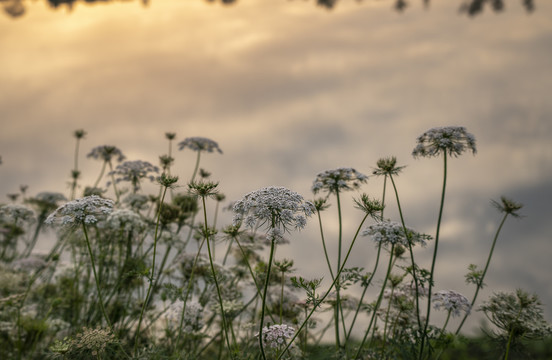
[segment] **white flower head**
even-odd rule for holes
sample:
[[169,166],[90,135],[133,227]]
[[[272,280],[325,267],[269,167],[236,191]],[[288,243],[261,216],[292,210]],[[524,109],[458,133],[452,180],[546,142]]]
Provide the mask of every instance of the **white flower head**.
[[113,211],[107,218],[106,223],[106,227],[115,230],[133,231],[140,232],[146,229],[147,225],[145,221],[135,212],[130,210],[124,209],[119,209]]
[[106,162],[110,162],[115,156],[117,158],[117,162],[122,162],[126,158],[121,151],[121,150],[114,146],[108,145],[103,145],[95,147],[91,150],[87,157],[97,159],[101,159]]
[[460,155],[467,150],[471,150],[474,155],[476,152],[475,137],[470,133],[468,133],[464,127],[458,126],[447,126],[445,127],[438,127],[430,129],[417,138],[417,145],[411,154],[415,157],[432,157],[437,156],[441,153],[447,153],[451,156],[456,156]]
[[338,169],[329,170],[319,173],[313,183],[312,190],[315,194],[322,190],[326,190],[331,193],[359,188],[362,183],[366,183],[369,177],[351,168],[336,168]]
[[434,293],[432,301],[435,309],[444,309],[450,312],[453,317],[460,316],[461,312],[469,313],[471,308],[469,300],[461,294],[452,290],[444,290]]
[[132,182],[131,183],[135,192],[139,190],[140,186],[140,179],[146,178],[153,182],[155,181],[155,177],[153,173],[159,173],[159,168],[146,161],[137,160],[135,161],[126,161],[119,165],[117,165],[116,169],[110,172],[109,175],[116,176],[115,181],[117,183],[124,181]]
[[95,224],[98,220],[98,216],[105,216],[111,213],[114,205],[112,200],[102,198],[96,195],[93,195],[71,201],[59,207],[52,213],[48,217],[44,223],[51,224],[57,222],[67,226],[85,224]]
[[362,231],[361,235],[366,236],[371,236],[372,240],[377,243],[396,245],[408,246],[408,239],[409,238],[412,245],[419,243],[423,246],[426,244],[426,241],[431,239],[430,235],[420,234],[409,228],[406,228],[408,238],[405,233],[403,226],[397,222],[386,220],[387,221],[382,221],[368,227]]
[[218,143],[210,139],[202,137],[189,137],[183,141],[178,144],[179,150],[183,150],[184,148],[188,148],[194,151],[199,151],[197,152],[205,151],[211,153],[215,151],[222,154],[222,150],[219,147]]
[[12,221],[14,222],[21,221],[32,222],[34,219],[34,212],[28,207],[23,205],[15,204],[8,204],[0,207],[0,219],[4,219],[8,221]]
[[190,301],[186,303],[184,314],[182,313],[184,306],[184,302],[181,300],[177,300],[176,302],[170,305],[165,315],[169,327],[178,327],[182,319],[183,330],[188,333],[197,332],[201,330],[204,325],[203,316],[203,308],[197,301]]
[[[285,346],[287,340],[292,338],[295,334],[295,330],[293,327],[284,324],[280,325],[273,325],[262,329],[262,342],[271,348],[277,348]],[[259,335],[257,333],[257,338]]]
[[266,226],[269,236],[272,240],[279,239],[283,233],[290,227],[297,229],[301,229],[305,227],[306,223],[306,218],[314,213],[315,209],[312,203],[304,200],[302,196],[284,187],[277,187],[271,186],[246,194],[243,199],[236,202],[233,208],[235,215],[233,221],[234,225],[242,223],[251,228],[255,227],[257,223],[261,226]]

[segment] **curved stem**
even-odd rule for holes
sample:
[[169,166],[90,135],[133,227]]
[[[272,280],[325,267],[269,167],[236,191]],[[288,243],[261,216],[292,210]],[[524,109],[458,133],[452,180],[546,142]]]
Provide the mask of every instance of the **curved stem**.
[[196,162],[193,174],[191,178],[190,183],[193,183],[198,170],[200,161],[200,156],[201,152],[202,151],[198,150],[196,161]]
[[99,175],[93,186],[93,188],[97,188],[98,185],[100,181],[104,174],[106,168],[107,162],[108,161],[104,161],[102,165],[102,167]]

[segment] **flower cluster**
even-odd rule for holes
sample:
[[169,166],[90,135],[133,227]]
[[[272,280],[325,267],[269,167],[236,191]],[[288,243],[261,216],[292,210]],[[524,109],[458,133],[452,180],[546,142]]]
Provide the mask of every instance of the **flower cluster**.
[[476,152],[475,139],[473,135],[467,132],[465,128],[460,126],[446,126],[433,128],[425,132],[417,138],[417,145],[411,154],[415,157],[432,157],[437,156],[441,153],[447,153],[456,156],[461,155],[465,150],[470,150],[475,154]]
[[117,158],[117,162],[121,162],[126,158],[121,151],[121,150],[114,146],[108,145],[101,145],[93,148],[87,156],[88,158],[101,159],[106,162],[110,162],[115,156]]
[[59,207],[46,218],[45,223],[50,224],[57,222],[61,223],[63,225],[80,225],[81,223],[88,224],[95,224],[98,220],[97,216],[102,215],[107,215],[111,213],[114,204],[112,200],[102,198],[96,195],[93,195],[71,201]]
[[435,309],[444,309],[450,312],[453,317],[460,316],[461,312],[469,313],[471,308],[470,302],[466,297],[459,293],[452,290],[443,290],[433,294],[433,299],[432,299]]
[[147,223],[135,212],[130,210],[124,209],[119,209],[114,211],[106,218],[106,227],[113,230],[123,230],[128,232],[133,231],[141,232],[147,228]]
[[[295,330],[293,327],[283,324],[281,325],[274,325],[262,328],[262,339],[263,343],[267,344],[271,348],[277,348],[285,345],[287,339],[290,339],[294,336]],[[259,334],[256,335],[259,336]]]
[[0,207],[0,219],[7,221],[11,221],[16,222],[20,220],[23,221],[33,221],[34,217],[34,212],[28,207],[23,205],[15,204],[8,204]]
[[314,205],[308,201],[304,201],[302,196],[284,187],[277,187],[271,186],[246,194],[243,199],[236,202],[233,208],[235,215],[233,221],[234,226],[243,222],[247,226],[251,228],[255,227],[258,222],[260,226],[266,225],[269,231],[275,232],[271,239],[277,239],[281,234],[281,230],[286,231],[289,226],[299,229],[305,228],[306,222],[306,217],[312,215],[315,210]]
[[165,315],[169,326],[172,327],[176,327],[180,326],[180,322],[182,321],[183,330],[188,333],[200,331],[204,325],[203,318],[203,308],[199,303],[190,301],[186,305],[184,314],[182,314],[184,302],[179,300],[170,305]]
[[152,173],[159,173],[159,168],[146,161],[137,160],[135,161],[126,161],[116,167],[116,169],[110,172],[109,175],[117,175],[117,178],[115,179],[116,183],[123,181],[128,181],[132,183],[135,193],[140,187],[140,179],[147,178],[151,181],[155,181],[155,177]]
[[312,190],[315,194],[322,190],[326,190],[330,193],[334,193],[340,191],[350,190],[358,188],[361,183],[365,183],[369,177],[351,168],[339,168],[332,170],[327,170],[318,174],[317,175],[313,183]]
[[396,245],[408,246],[409,240],[412,245],[419,243],[423,246],[432,238],[428,235],[418,233],[411,229],[407,228],[405,233],[403,226],[397,222],[386,220],[369,226],[362,231],[361,235],[366,236],[371,236],[372,240],[377,243]]
[[397,175],[400,173],[405,166],[396,166],[397,158],[393,156],[388,158],[382,158],[377,161],[377,168],[373,172],[373,174],[378,176]]
[[210,139],[202,137],[189,137],[183,141],[178,144],[179,150],[183,150],[184,148],[188,148],[194,151],[205,151],[210,153],[216,151],[222,154],[222,150],[219,147],[218,143]]
[[500,203],[496,201],[492,200],[491,199],[491,204],[498,210],[503,213],[508,214],[512,216],[518,218],[522,216],[517,213],[518,209],[519,211],[523,206],[523,204],[515,202],[514,201],[509,199],[504,196],[501,196],[501,199]]
[[483,311],[488,319],[496,326],[500,329],[508,333],[513,331],[515,336],[521,336],[529,338],[540,338],[552,334],[552,327],[544,320],[542,305],[537,296],[529,294],[519,288],[515,293],[507,293],[499,292],[492,295],[478,310]]

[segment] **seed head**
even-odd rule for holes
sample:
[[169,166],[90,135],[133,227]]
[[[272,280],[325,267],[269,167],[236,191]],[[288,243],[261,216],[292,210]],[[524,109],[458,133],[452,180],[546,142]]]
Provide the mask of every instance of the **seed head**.
[[521,215],[517,214],[517,211],[523,207],[523,204],[519,203],[517,203],[503,196],[501,196],[501,201],[500,203],[496,201],[492,200],[491,199],[491,204],[497,209],[501,212],[508,214],[514,217],[521,217]]
[[100,159],[106,162],[110,162],[115,156],[118,162],[122,162],[126,158],[121,151],[121,150],[114,146],[108,145],[101,145],[93,148],[87,156],[89,158]]
[[379,176],[394,175],[398,175],[402,169],[407,166],[396,166],[396,156],[386,158],[382,158],[377,161],[377,168],[373,172],[373,174]]

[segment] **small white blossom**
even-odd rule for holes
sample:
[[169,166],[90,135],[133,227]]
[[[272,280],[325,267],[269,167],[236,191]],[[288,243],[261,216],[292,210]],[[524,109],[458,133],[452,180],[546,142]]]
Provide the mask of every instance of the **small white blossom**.
[[338,169],[329,170],[319,173],[313,183],[312,190],[315,194],[322,190],[326,190],[331,193],[333,192],[349,190],[359,188],[361,183],[366,183],[369,177],[351,168],[336,168]]
[[170,305],[170,306],[165,314],[166,319],[169,327],[178,327],[182,319],[182,321],[183,330],[188,333],[197,332],[201,330],[204,325],[203,316],[203,307],[199,303],[192,301],[187,302],[183,317],[182,317],[182,313],[184,302],[179,300]]
[[471,150],[475,155],[476,151],[475,138],[471,133],[468,133],[464,127],[456,126],[447,126],[445,127],[438,127],[430,129],[417,138],[417,145],[411,154],[415,157],[432,157],[437,156],[441,153],[445,152],[452,156],[456,156],[460,155],[467,150]]
[[[292,338],[295,334],[295,330],[293,327],[284,324],[280,325],[273,325],[262,329],[262,342],[271,348],[276,348],[285,346],[287,340]],[[257,333],[257,338],[259,335]]]
[[308,201],[304,201],[302,196],[294,192],[283,187],[277,187],[271,186],[246,194],[243,199],[236,202],[233,209],[235,213],[233,224],[236,225],[243,222],[247,227],[254,228],[258,222],[260,226],[265,225],[272,240],[281,238],[282,233],[289,227],[300,229],[304,228],[306,224],[306,217],[312,215],[315,210],[314,205]]
[[[398,244],[404,246],[408,246],[408,241],[401,223],[386,220],[369,226],[362,231],[361,235],[366,236],[371,236],[372,240],[377,243],[388,244]],[[407,228],[408,237],[409,237],[412,245],[419,243],[423,246],[425,245],[427,240],[432,238],[428,235],[418,233],[411,229]]]
[[469,313],[471,308],[469,300],[461,294],[452,290],[444,290],[434,293],[432,301],[435,309],[444,309],[450,312],[453,317],[460,316],[461,312]]
[[52,213],[48,217],[44,223],[51,224],[57,222],[62,224],[60,225],[80,225],[81,223],[90,224],[95,224],[98,220],[98,216],[104,216],[111,213],[114,204],[112,200],[102,198],[96,195],[93,195],[71,201],[59,207]]
[[218,143],[210,139],[202,137],[189,137],[183,141],[178,144],[179,150],[183,150],[184,148],[188,148],[194,151],[205,151],[210,153],[216,151],[222,154],[222,150],[219,147]]

